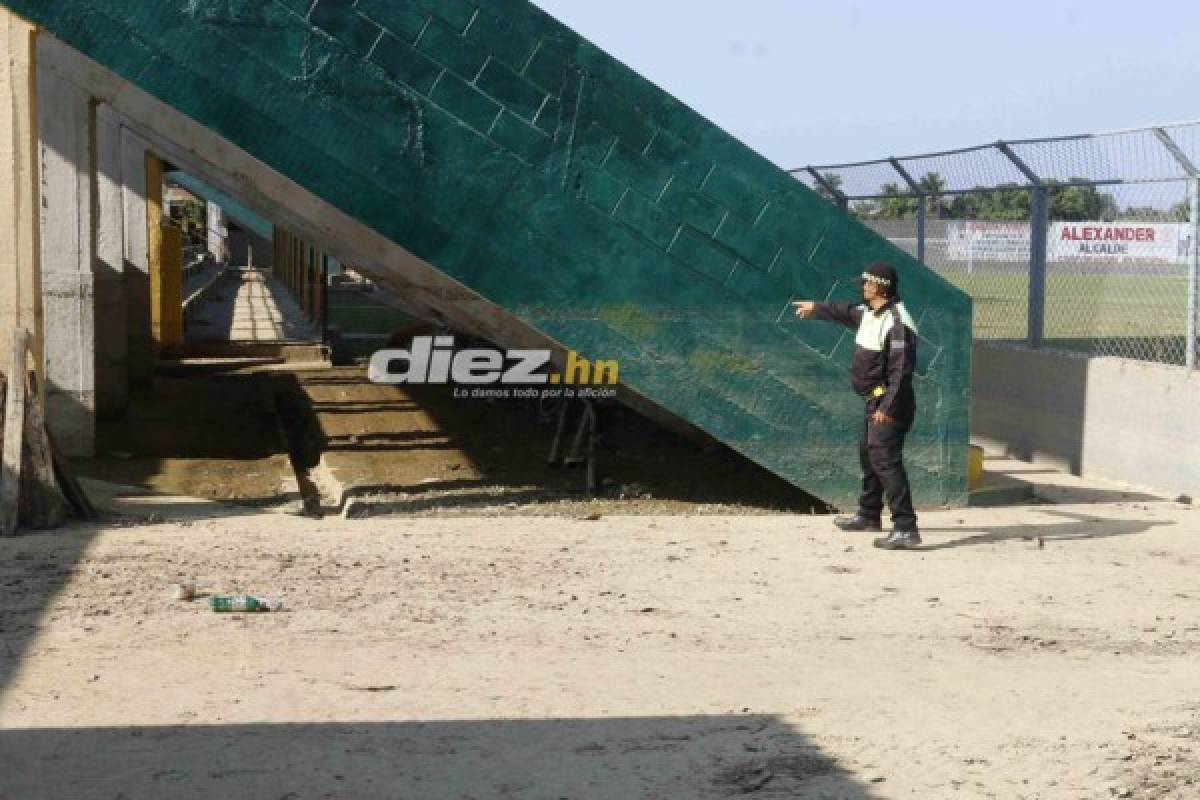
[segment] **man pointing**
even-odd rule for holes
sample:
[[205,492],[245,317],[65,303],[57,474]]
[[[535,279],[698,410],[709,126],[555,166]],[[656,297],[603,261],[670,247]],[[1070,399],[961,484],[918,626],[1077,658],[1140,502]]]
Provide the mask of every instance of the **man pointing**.
[[840,323],[857,331],[852,368],[852,389],[865,399],[865,420],[858,450],[864,486],[855,515],[835,518],[834,523],[845,531],[881,531],[883,500],[886,493],[894,529],[888,537],[874,540],[875,546],[888,550],[911,549],[921,543],[903,456],[904,439],[914,420],[916,408],[912,379],[917,353],[916,326],[898,296],[899,278],[895,270],[884,262],[870,264],[860,277],[864,303],[794,301],[796,316]]

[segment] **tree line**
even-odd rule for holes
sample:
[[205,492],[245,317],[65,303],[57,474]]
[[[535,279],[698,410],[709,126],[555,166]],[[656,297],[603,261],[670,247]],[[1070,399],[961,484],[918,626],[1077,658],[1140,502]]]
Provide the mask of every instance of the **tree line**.
[[[853,200],[848,209],[854,217],[865,220],[916,219],[920,201],[925,202],[926,219],[959,219],[1013,221],[1027,220],[1031,217],[1033,194],[1031,189],[1008,183],[963,193],[946,194],[946,181],[936,172],[928,172],[918,181],[923,197],[917,197],[894,182],[883,184],[880,198]],[[1047,180],[1049,215],[1052,221],[1110,221],[1128,219],[1186,222],[1190,219],[1190,203],[1184,200],[1165,209],[1149,206],[1120,207],[1113,195],[1076,177],[1066,182]],[[816,193],[834,202],[844,180],[838,173],[821,173],[822,182],[815,187]]]

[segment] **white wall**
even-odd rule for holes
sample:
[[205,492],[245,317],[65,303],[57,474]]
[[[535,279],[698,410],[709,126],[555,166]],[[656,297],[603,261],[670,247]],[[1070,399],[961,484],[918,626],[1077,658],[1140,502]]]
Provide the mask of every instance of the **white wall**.
[[48,424],[66,455],[89,456],[94,452],[95,428],[95,287],[93,264],[95,249],[92,184],[93,176],[94,111],[90,97],[40,63],[37,76],[42,200],[42,289],[45,340],[46,412]]
[[96,166],[95,262],[96,318],[102,321],[96,328],[96,407],[100,414],[122,413],[128,404],[127,335],[127,316],[125,288],[125,241],[120,119],[109,107],[102,106],[97,109],[95,150]]
[[217,263],[224,263],[226,259],[226,242],[228,235],[226,217],[221,207],[210,202],[206,204],[207,220],[207,249]]
[[1027,460],[1049,462],[1085,476],[1119,480],[1159,490],[1169,495],[1184,494],[1200,498],[1200,415],[1196,414],[1200,395],[1200,371],[1116,358],[1087,358],[1075,355],[975,344],[973,360],[972,434],[987,447]]
[[147,381],[152,377],[154,360],[153,355],[150,302],[148,237],[145,178],[145,155],[149,147],[147,141],[123,124],[120,133],[122,173],[123,221],[127,340],[128,355],[127,364],[129,379],[136,381]]

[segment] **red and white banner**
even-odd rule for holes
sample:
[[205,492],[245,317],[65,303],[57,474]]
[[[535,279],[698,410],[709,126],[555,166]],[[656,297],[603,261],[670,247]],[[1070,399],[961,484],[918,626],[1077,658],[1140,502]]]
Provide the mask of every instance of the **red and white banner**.
[[1172,223],[1112,223],[1090,222],[1060,222],[1051,224],[1048,236],[1048,262],[1081,262],[1100,261],[1118,263],[1187,263],[1193,244],[1193,229],[1190,224]]
[[[1194,228],[1187,223],[1086,222],[1052,222],[1047,233],[1047,262],[1054,263],[1101,262],[1106,263],[1185,264],[1190,258],[1194,241]],[[1026,222],[954,221],[947,224],[946,252],[949,259],[970,262],[1028,262],[1031,247],[1030,224]]]

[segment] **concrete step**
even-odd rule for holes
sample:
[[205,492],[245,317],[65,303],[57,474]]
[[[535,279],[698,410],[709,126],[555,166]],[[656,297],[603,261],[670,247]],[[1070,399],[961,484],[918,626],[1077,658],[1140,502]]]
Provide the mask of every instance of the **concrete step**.
[[990,507],[1029,504],[1035,500],[1035,493],[1033,484],[1007,474],[984,471],[980,485],[970,490],[968,497],[968,505],[972,507]]
[[283,362],[328,362],[330,358],[330,348],[322,343],[272,342],[190,342],[184,345],[183,359],[271,359]]

